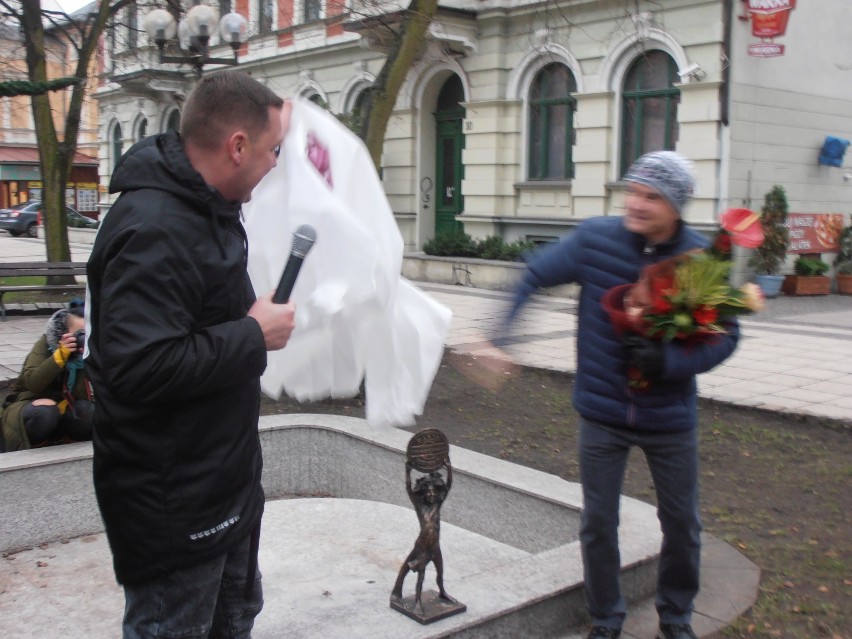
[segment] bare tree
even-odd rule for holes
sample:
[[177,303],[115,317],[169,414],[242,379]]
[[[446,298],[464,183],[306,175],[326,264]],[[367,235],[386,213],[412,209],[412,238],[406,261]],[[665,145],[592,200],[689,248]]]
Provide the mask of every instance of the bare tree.
[[46,256],[49,261],[70,261],[70,255],[65,214],[65,186],[70,176],[76,151],[83,103],[90,69],[102,35],[110,17],[131,0],[103,1],[94,5],[91,12],[71,16],[61,11],[42,9],[41,0],[27,0],[20,2],[0,0],[0,8],[6,20],[18,24],[25,37],[27,79],[32,87],[49,87],[62,79],[48,77],[46,41],[52,34],[60,34],[66,45],[75,48],[76,64],[69,81],[71,95],[59,120],[63,126],[57,127],[47,91],[31,91],[31,105],[41,168],[43,216],[45,228]]
[[387,43],[387,57],[370,91],[369,98],[364,106],[359,135],[365,142],[375,166],[379,169],[386,130],[400,90],[404,83],[408,73],[421,51],[427,31],[438,10],[438,0],[411,0],[407,8],[388,16],[378,16],[364,22],[370,23],[380,42]]

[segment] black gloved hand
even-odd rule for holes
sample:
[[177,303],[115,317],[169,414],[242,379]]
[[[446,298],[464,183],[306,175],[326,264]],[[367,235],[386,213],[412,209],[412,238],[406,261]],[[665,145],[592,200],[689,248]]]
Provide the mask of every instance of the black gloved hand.
[[664,367],[664,356],[662,343],[635,335],[630,335],[623,339],[627,354],[627,360],[628,366],[637,370],[647,379],[657,378],[662,374]]

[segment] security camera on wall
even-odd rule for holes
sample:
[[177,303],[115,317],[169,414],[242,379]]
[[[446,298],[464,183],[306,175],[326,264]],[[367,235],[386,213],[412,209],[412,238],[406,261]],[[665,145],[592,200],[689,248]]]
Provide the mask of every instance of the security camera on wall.
[[705,77],[705,73],[700,64],[695,63],[677,72],[682,81],[689,79],[692,79],[697,81],[702,79]]

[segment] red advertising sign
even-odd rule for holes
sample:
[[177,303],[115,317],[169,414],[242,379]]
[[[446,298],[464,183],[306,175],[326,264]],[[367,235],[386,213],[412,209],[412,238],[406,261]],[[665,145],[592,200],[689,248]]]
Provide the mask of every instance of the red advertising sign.
[[755,57],[774,57],[784,55],[784,45],[769,42],[765,43],[749,44],[747,51],[748,55]]
[[748,7],[751,14],[752,26],[752,34],[757,37],[766,38],[772,38],[779,37],[785,34],[790,13],[795,7],[795,0],[748,0]]
[[844,225],[844,214],[817,214],[789,213],[786,224],[788,228],[790,241],[788,253],[802,254],[821,253],[838,253],[838,236]]

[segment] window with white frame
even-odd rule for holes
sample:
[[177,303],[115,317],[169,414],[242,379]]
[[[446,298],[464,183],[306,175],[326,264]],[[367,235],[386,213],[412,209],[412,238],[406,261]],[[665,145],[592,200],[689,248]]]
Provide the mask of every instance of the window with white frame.
[[677,141],[678,129],[677,112],[681,91],[674,85],[678,80],[676,61],[668,54],[660,50],[652,50],[641,53],[628,68],[622,89],[622,122],[620,175],[624,173],[637,158],[646,153],[659,150],[674,150]]
[[348,122],[350,129],[356,132],[360,131],[365,118],[368,114],[369,108],[371,101],[371,96],[372,86],[368,85],[359,91],[352,104],[352,108],[348,114]]
[[136,2],[132,2],[126,7],[127,31],[127,49],[132,50],[136,49],[138,44],[139,24],[139,10]]
[[320,19],[322,16],[322,0],[303,0],[303,22],[308,22]]
[[273,30],[274,20],[274,13],[276,5],[275,0],[258,0],[258,24],[257,29],[258,33],[262,34],[271,32]]
[[307,99],[324,109],[328,109],[328,105],[322,95],[318,92],[313,92],[306,95]]
[[573,177],[572,147],[574,139],[573,123],[576,101],[572,95],[576,90],[576,80],[568,67],[561,63],[556,62],[545,65],[534,77],[529,94],[529,148],[528,179],[533,180],[564,180]]
[[180,120],[180,111],[177,109],[173,109],[169,114],[166,120],[164,131],[175,130],[179,130]]
[[110,148],[111,148],[111,164],[113,171],[115,167],[123,152],[123,145],[122,130],[120,124],[116,122],[113,127],[112,131]]
[[137,127],[137,131],[136,140],[140,141],[146,137],[147,133],[147,128],[148,122],[147,118],[143,117],[138,123]]

